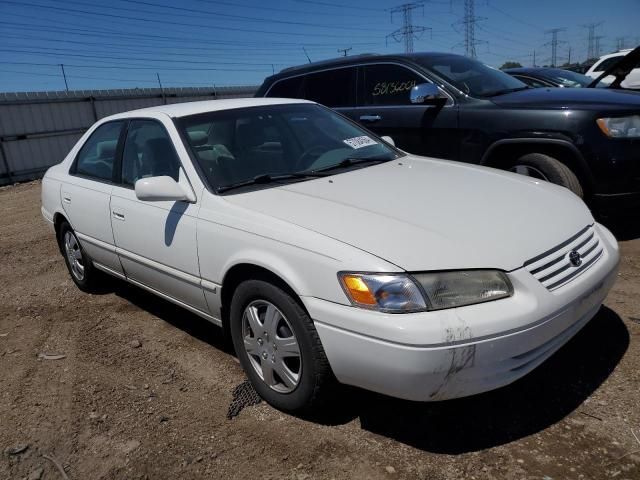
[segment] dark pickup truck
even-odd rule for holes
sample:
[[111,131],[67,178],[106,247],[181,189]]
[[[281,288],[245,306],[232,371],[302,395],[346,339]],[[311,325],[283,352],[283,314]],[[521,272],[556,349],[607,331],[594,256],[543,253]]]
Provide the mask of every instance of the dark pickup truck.
[[[466,57],[445,53],[417,53],[401,55],[362,55],[292,67],[267,78],[255,96],[299,98],[309,99],[330,107],[382,136],[390,136],[398,147],[415,154],[461,161],[509,170],[563,185],[585,199],[593,208],[607,210],[640,206],[640,93],[621,89],[591,88],[531,88],[510,75]],[[616,77],[625,72],[618,68]]]

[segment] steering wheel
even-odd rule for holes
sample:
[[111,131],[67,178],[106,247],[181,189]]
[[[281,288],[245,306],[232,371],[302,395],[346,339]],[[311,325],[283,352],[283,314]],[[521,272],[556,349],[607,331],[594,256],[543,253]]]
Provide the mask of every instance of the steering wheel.
[[307,148],[296,161],[296,170],[302,170],[306,168],[305,161],[308,157],[315,156],[317,157],[323,154],[326,150],[326,146],[322,145],[314,145],[314,146]]

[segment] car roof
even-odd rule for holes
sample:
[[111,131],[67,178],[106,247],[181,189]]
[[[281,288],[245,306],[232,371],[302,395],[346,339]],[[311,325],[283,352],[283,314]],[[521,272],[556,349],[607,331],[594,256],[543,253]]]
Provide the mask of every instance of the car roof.
[[143,116],[161,114],[165,114],[171,117],[181,117],[210,112],[252,107],[263,106],[293,104],[303,104],[301,103],[314,104],[310,101],[301,99],[271,98],[251,98],[225,99],[169,104],[150,107],[124,112],[108,117],[109,120]]

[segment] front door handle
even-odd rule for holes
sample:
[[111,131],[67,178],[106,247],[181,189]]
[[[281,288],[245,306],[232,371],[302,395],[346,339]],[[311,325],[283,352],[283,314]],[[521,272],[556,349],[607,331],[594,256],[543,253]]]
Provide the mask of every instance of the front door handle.
[[359,117],[360,121],[371,123],[376,122],[382,120],[382,117],[379,115],[363,115]]
[[118,220],[124,221],[125,219],[125,218],[124,214],[114,211],[112,213],[114,218]]
[[63,196],[63,202],[69,204],[71,203],[71,197],[69,196]]

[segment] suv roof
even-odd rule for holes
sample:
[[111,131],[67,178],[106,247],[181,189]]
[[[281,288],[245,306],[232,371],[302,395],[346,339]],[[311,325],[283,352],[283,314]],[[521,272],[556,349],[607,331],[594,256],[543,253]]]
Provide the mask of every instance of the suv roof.
[[350,56],[334,58],[285,68],[271,77],[276,77],[287,74],[296,73],[304,73],[315,70],[319,68],[347,65],[354,63],[358,63],[363,60],[373,60],[377,61],[392,60],[415,60],[421,57],[454,56],[460,56],[452,53],[432,52],[419,52],[421,53],[401,54],[380,54],[368,53]]

